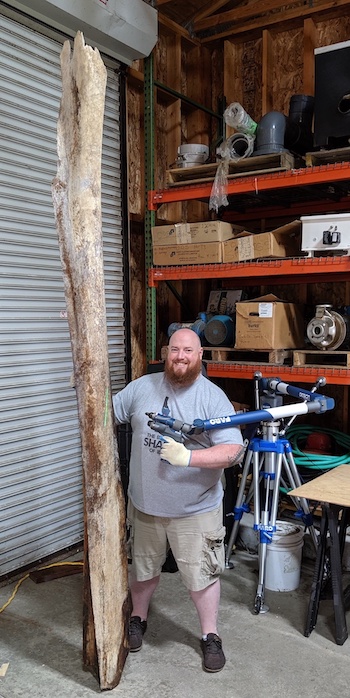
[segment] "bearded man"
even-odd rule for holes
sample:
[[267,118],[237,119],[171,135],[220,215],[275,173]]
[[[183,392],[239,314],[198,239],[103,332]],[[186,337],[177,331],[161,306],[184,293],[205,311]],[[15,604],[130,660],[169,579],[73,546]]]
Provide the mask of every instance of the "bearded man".
[[117,424],[131,423],[132,435],[128,497],[128,520],[130,551],[132,560],[130,586],[132,605],[130,624],[130,652],[141,650],[151,598],[159,583],[161,571],[170,547],[177,563],[179,572],[197,611],[202,633],[201,643],[204,671],[218,672],[225,666],[225,657],[217,628],[220,594],[220,575],[225,567],[223,514],[222,507],[223,490],[221,481],[222,470],[240,461],[243,455],[243,446],[240,430],[236,428],[217,429],[186,437],[183,445],[167,436],[162,438],[148,426],[147,412],[161,413],[164,406],[168,407],[172,417],[190,425],[196,419],[206,420],[235,413],[232,405],[223,391],[202,374],[202,349],[198,335],[190,329],[180,329],[170,337],[164,371],[143,376],[133,381],[113,397],[114,414]]

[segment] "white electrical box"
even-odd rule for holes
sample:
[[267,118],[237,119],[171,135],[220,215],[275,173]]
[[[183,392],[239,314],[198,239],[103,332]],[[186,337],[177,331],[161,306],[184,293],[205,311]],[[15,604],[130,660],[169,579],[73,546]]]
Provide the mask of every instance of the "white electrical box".
[[309,257],[320,255],[325,252],[328,255],[350,255],[350,213],[344,213],[315,216],[301,216],[302,228],[302,234],[301,251],[306,252]]
[[11,0],[11,6],[22,11],[54,28],[74,36],[77,31],[83,32],[85,41],[106,54],[129,65],[133,60],[145,57],[149,55],[157,41],[158,35],[158,11],[143,0]]

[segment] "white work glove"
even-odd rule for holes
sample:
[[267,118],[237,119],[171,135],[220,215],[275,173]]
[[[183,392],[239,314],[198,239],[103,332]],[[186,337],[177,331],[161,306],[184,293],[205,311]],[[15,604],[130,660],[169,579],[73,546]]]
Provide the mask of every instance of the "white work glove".
[[164,436],[164,441],[161,448],[161,458],[167,461],[172,465],[185,467],[190,464],[191,456],[191,452],[181,443],[177,442],[172,438],[167,436],[166,439]]

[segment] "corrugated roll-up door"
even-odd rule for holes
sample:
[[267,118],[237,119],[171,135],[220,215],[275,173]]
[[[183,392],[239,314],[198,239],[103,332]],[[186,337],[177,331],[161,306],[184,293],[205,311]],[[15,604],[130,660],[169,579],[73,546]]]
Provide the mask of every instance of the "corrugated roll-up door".
[[[0,14],[0,378],[0,576],[62,550],[83,539],[83,513],[81,452],[75,389],[70,385],[73,368],[58,243],[51,197],[51,183],[57,168],[56,133],[61,87],[59,58],[62,44]],[[126,379],[125,354],[120,141],[120,91],[117,63],[116,70],[108,69],[102,172],[102,205],[107,315],[111,373],[113,390],[123,388]]]

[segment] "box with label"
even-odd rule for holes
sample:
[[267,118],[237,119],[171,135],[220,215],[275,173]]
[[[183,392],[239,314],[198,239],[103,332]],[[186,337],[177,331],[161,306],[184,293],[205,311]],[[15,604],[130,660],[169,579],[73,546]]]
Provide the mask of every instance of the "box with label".
[[[253,234],[247,231],[243,231],[243,232],[236,235],[233,238],[223,242],[222,245],[222,251],[223,263],[235,263],[244,260],[240,258],[244,252],[246,243],[242,241],[249,239],[250,241],[253,237]],[[251,241],[249,244],[251,249]]]
[[222,242],[211,242],[211,243],[170,245],[157,245],[153,246],[153,264],[162,266],[179,265],[186,265],[216,263],[222,263]]
[[272,294],[246,301],[236,303],[236,335],[235,348],[247,350],[266,350],[296,348],[302,348],[304,344],[304,324],[302,308],[296,304],[283,301]]
[[244,228],[222,221],[204,221],[206,222],[184,223],[178,223],[170,225],[156,226],[152,228],[152,241],[153,245],[168,245],[197,243],[220,242],[232,238],[233,234],[241,232]]
[[208,303],[206,312],[210,314],[215,314],[219,313],[229,315],[233,315],[235,311],[236,302],[242,299],[242,289],[219,289],[210,291]]
[[300,254],[301,245],[300,241],[301,229],[301,220],[297,220],[269,232],[252,234],[247,231],[237,234],[234,238],[223,243],[223,262],[240,262],[263,258],[269,258],[292,257]]

